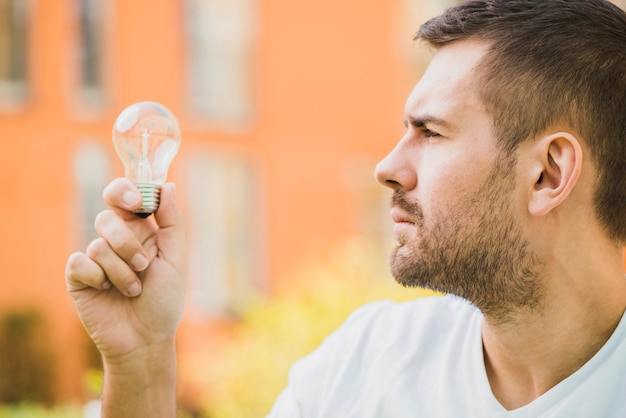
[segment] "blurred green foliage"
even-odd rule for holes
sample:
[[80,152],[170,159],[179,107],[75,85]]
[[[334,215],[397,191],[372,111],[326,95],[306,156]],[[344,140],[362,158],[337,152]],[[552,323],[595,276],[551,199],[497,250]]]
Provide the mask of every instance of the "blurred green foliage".
[[59,406],[52,408],[47,408],[43,406],[35,404],[24,403],[7,406],[0,406],[0,418],[82,418],[82,411],[80,407],[76,406]]
[[358,240],[353,240],[333,250],[327,258],[309,262],[293,280],[293,286],[269,299],[260,300],[245,310],[215,358],[206,358],[206,364],[193,364],[193,372],[206,374],[202,406],[203,416],[214,418],[256,418],[266,416],[281,390],[285,387],[289,368],[293,362],[310,352],[331,332],[339,326],[354,309],[365,303],[381,299],[406,300],[433,294],[420,289],[405,289],[395,283],[388,273],[386,251],[375,245],[368,245]]
[[44,317],[40,312],[34,309],[6,312],[0,319],[0,404],[17,404],[25,402],[32,402],[50,404],[54,399],[53,387],[54,371],[54,355],[49,346],[49,338]]

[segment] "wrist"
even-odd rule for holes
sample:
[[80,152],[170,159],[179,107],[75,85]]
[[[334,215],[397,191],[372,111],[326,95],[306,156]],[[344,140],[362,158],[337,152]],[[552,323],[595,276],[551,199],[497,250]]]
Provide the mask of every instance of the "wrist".
[[174,417],[176,413],[176,357],[175,342],[170,342],[143,346],[123,355],[103,358],[104,374],[104,384],[102,396],[103,410],[103,417],[134,416],[147,416]]
[[103,364],[105,374],[111,374],[122,377],[127,376],[138,376],[145,373],[150,374],[157,370],[176,369],[176,347],[174,339],[162,342],[142,345],[126,353],[113,355],[102,354]]

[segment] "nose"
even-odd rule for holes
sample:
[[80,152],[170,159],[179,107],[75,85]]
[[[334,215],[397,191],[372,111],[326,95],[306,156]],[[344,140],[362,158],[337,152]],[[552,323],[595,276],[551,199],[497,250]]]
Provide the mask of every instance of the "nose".
[[405,147],[405,143],[401,140],[391,152],[382,160],[377,165],[375,171],[375,177],[381,184],[394,190],[400,189],[411,190],[417,186],[417,174],[415,165],[411,162],[411,155]]

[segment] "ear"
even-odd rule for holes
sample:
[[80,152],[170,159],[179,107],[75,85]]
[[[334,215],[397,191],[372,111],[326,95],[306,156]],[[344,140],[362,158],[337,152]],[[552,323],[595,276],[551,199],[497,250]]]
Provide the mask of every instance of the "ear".
[[568,197],[578,180],[582,169],[583,155],[581,144],[575,136],[566,132],[558,132],[542,138],[535,143],[533,156],[532,173],[534,181],[528,206],[529,212],[535,216],[544,216],[557,207]]

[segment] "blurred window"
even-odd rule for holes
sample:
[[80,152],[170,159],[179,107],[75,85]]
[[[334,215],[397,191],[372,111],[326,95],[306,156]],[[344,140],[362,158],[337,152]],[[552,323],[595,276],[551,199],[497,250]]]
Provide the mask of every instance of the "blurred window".
[[27,59],[28,55],[27,28],[27,7],[29,2],[25,0],[0,0],[0,103],[7,104],[24,101],[27,95]]
[[263,222],[263,213],[259,198],[257,178],[253,172],[253,167],[247,159],[203,151],[195,153],[187,163],[189,224],[194,226],[189,230],[190,282],[190,308],[197,319],[208,319],[220,315],[235,313],[262,289],[265,282],[261,238],[259,227]]
[[84,140],[75,151],[73,164],[76,189],[76,207],[75,211],[77,219],[75,223],[78,227],[78,243],[80,248],[85,248],[97,235],[94,228],[94,221],[98,213],[105,208],[102,198],[102,192],[110,178],[110,158],[104,146],[94,140]]
[[79,99],[81,103],[89,105],[97,106],[101,104],[103,100],[103,37],[102,10],[103,4],[102,0],[77,0],[78,40],[77,50]]
[[187,50],[187,60],[186,95],[191,114],[215,124],[239,125],[248,121],[252,115],[253,43],[256,15],[253,0],[185,0],[185,19]]

